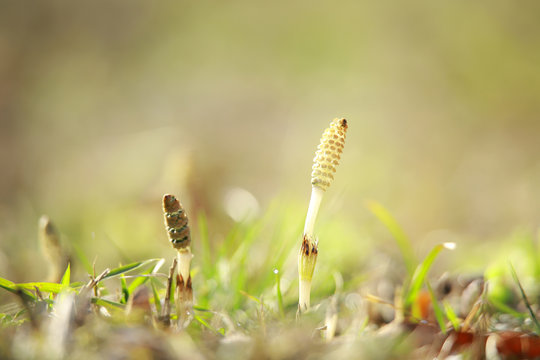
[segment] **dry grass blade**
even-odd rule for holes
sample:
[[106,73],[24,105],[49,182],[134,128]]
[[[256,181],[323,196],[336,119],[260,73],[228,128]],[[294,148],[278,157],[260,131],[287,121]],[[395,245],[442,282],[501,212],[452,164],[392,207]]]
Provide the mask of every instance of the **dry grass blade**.
[[39,237],[43,253],[47,259],[49,267],[48,281],[53,282],[59,282],[66,267],[69,261],[69,257],[64,249],[62,248],[60,240],[60,233],[49,218],[48,216],[44,215],[39,219]]
[[169,270],[169,275],[168,277],[163,307],[161,316],[161,320],[165,326],[170,326],[170,311],[171,307],[170,303],[170,299],[172,284],[177,264],[177,260],[175,257]]
[[85,296],[87,295],[89,290],[94,289],[100,281],[101,281],[109,275],[110,271],[111,270],[107,268],[100,274],[96,277],[92,277],[92,278],[86,285],[82,287],[79,293],[80,296]]

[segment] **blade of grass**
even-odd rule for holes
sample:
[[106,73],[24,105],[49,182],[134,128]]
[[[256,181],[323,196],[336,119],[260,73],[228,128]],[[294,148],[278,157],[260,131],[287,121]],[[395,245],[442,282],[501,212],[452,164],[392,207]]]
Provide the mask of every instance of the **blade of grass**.
[[69,286],[74,289],[77,289],[85,285],[84,284],[84,283],[80,281],[76,281],[78,282],[72,282]]
[[458,331],[460,327],[459,319],[451,306],[447,301],[444,301],[443,304],[446,316],[448,318],[452,325],[455,331]]
[[430,295],[432,305],[435,316],[436,319],[443,334],[447,334],[447,329],[444,317],[445,317],[440,305],[437,300],[430,284],[427,280],[425,283],[427,288]]
[[276,289],[278,305],[279,312],[281,317],[284,317],[285,313],[284,312],[283,300],[281,291],[280,280],[280,274],[278,269],[274,269],[275,278],[276,284]]
[[64,287],[60,284],[56,283],[38,282],[31,282],[27,283],[23,283],[17,284],[18,287],[22,289],[29,290],[35,290],[35,288],[38,288],[40,292],[58,293],[62,291]]
[[153,274],[157,273],[163,265],[165,262],[165,258],[160,258],[156,264],[153,268],[151,272]]
[[[148,276],[137,276],[130,284],[128,287],[128,293],[130,294],[134,292],[137,288],[147,282],[149,278]],[[147,275],[151,274],[151,270],[147,270],[140,274],[143,275]]]
[[[36,296],[27,290],[12,282],[6,279],[0,277],[0,287],[12,293],[23,297],[25,301],[36,301]],[[30,288],[33,289],[33,287]]]
[[171,287],[168,295],[169,297],[169,301],[172,303],[174,303],[175,294],[176,284],[177,283],[176,276],[173,276],[171,279]]
[[154,300],[155,307],[158,314],[161,314],[162,309],[160,299],[156,288],[154,284],[154,280],[151,280],[151,284]]
[[418,262],[414,254],[412,244],[403,230],[390,212],[379,203],[374,201],[368,201],[366,205],[369,210],[381,221],[390,232],[398,246],[409,274],[412,277]]
[[21,317],[27,310],[23,308],[24,309],[19,310],[13,317],[13,319],[16,319]]
[[451,250],[455,248],[455,243],[443,243],[435,246],[424,260],[416,269],[412,278],[411,283],[405,297],[405,308],[408,308],[412,304],[425,281],[427,274],[433,264],[434,261],[438,255],[443,249],[447,249]]
[[242,290],[239,291],[239,292],[246,297],[260,305],[261,303],[261,301],[255,297],[249,294]]
[[219,331],[214,328],[205,321],[204,319],[197,315],[194,315],[194,319],[204,326],[205,327],[213,332],[222,336],[224,335]]
[[141,267],[145,266],[149,264],[161,260],[158,258],[154,259],[150,259],[143,261],[136,262],[121,266],[118,267],[111,270],[110,271],[103,279],[103,280],[111,278],[128,272]]
[[125,308],[125,305],[120,303],[107,300],[100,298],[93,297],[91,300],[92,303],[101,306],[103,306],[110,309],[116,310]]
[[522,297],[525,304],[536,327],[537,333],[540,333],[540,325],[536,316],[530,304],[523,288],[520,282],[516,272],[511,262],[509,265],[511,270],[512,276],[514,280],[518,286]]
[[122,296],[120,302],[122,304],[126,304],[130,296],[130,294],[129,290],[127,286],[127,283],[124,276],[122,274],[121,279],[121,286]]
[[63,275],[61,281],[61,285],[66,288],[69,287],[70,283],[70,263],[68,263],[66,270]]
[[505,313],[517,318],[522,319],[526,318],[528,315],[515,310],[507,305],[493,299],[489,299],[490,304],[494,306],[495,308],[503,313]]
[[[130,294],[134,292],[137,288],[147,282],[150,277],[151,276],[138,276],[132,281],[128,287],[128,291]],[[165,260],[166,259],[163,258],[159,259],[155,266],[151,269],[145,271],[140,275],[149,275],[157,273],[165,261]]]

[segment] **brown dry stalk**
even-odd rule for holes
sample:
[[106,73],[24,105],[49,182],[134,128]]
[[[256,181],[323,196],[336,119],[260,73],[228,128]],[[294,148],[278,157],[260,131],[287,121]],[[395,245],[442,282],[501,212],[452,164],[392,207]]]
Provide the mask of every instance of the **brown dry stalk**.
[[166,289],[166,295],[164,301],[164,305],[162,311],[161,320],[165,326],[170,326],[170,297],[173,279],[177,264],[177,258],[174,258],[171,266],[169,270],[169,274]]

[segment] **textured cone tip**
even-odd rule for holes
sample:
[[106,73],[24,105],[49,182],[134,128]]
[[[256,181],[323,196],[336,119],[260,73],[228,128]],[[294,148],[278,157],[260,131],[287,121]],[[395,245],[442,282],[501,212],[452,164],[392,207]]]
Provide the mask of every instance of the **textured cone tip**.
[[312,170],[311,182],[313,186],[326,190],[330,185],[333,179],[342,154],[345,142],[346,134],[348,127],[348,123],[346,119],[340,118],[342,119],[334,119],[328,128],[324,132],[314,158],[314,164]]
[[174,212],[179,210],[180,209],[180,205],[178,201],[174,195],[170,195],[168,194],[163,196],[163,208],[165,212]]
[[176,197],[172,195],[165,195],[163,199],[163,205],[165,224],[169,239],[173,247],[177,249],[182,249],[188,247],[191,241],[190,232],[187,215]]

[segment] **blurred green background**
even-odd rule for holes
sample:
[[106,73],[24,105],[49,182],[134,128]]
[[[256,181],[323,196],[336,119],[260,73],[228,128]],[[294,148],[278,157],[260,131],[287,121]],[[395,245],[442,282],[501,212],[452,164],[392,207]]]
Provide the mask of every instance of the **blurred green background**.
[[[309,178],[312,158],[322,132],[334,117],[346,117],[350,125],[345,152],[334,183],[325,197],[317,226],[321,241],[321,264],[334,264],[339,272],[362,267],[374,250],[398,253],[388,233],[365,207],[365,200],[377,200],[391,211],[418,247],[414,250],[423,257],[434,243],[451,240],[459,244],[452,261],[471,258],[468,269],[482,269],[502,240],[514,236],[516,229],[530,235],[537,230],[540,212],[540,1],[425,1],[421,2],[301,1],[152,2],[142,1],[44,2],[0,1],[0,275],[15,281],[41,280],[46,269],[37,240],[38,217],[47,213],[57,225],[69,247],[78,247],[99,269],[132,260],[173,255],[162,224],[161,197],[165,192],[177,194],[192,216],[195,247],[197,242],[197,214],[204,212],[208,217],[210,241],[220,244],[235,223],[250,211],[253,222],[273,207],[276,220],[259,235],[262,244],[275,232],[291,237],[291,254],[296,254],[310,192]],[[264,247],[252,257],[267,257]]]

